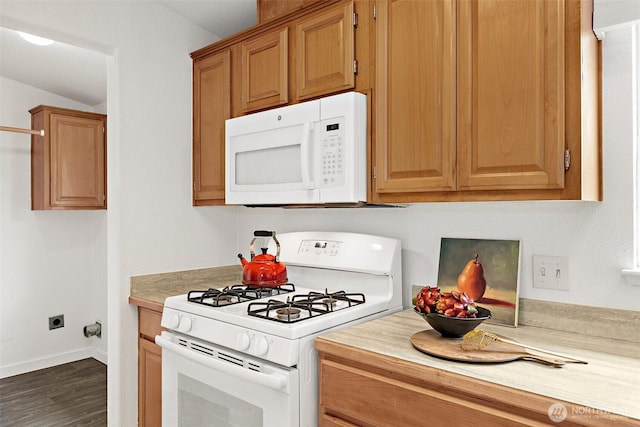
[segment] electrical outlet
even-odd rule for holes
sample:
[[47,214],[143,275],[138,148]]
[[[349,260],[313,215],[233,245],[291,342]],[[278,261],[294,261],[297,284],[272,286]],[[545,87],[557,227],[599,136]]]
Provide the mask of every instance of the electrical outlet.
[[536,288],[563,290],[569,291],[569,276],[568,257],[545,256],[533,255],[533,287]]
[[49,330],[60,328],[64,327],[64,314],[60,315],[49,317]]

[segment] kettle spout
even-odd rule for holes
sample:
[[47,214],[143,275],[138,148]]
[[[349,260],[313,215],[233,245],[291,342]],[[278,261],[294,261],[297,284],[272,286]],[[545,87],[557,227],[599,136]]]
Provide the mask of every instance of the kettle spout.
[[244,266],[245,266],[249,263],[248,262],[243,256],[240,252],[238,255],[237,255],[240,260],[241,264]]

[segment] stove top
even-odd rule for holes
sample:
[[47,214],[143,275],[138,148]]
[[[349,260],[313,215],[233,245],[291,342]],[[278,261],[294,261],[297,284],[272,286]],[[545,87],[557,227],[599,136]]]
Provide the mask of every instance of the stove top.
[[[187,294],[166,298],[162,320],[163,327],[181,334],[242,351],[280,363],[290,363],[300,340],[354,322],[402,309],[402,282],[399,240],[377,236],[337,232],[297,232],[278,234],[281,247],[281,259],[286,265],[290,282],[277,288],[258,288],[242,285],[235,285],[219,289],[193,290]],[[264,355],[261,350],[266,347],[270,348]],[[287,356],[277,354],[286,352]]]
[[[318,316],[349,308],[365,302],[365,296],[361,293],[348,293],[344,291],[331,292],[327,290],[323,292],[311,291],[304,293],[295,293],[295,286],[290,283],[274,287],[257,287],[242,285],[232,285],[220,289],[212,288],[205,290],[191,290],[186,297],[188,302],[196,303],[213,308],[218,308],[249,302],[247,309],[247,315],[283,323],[293,323],[309,319]],[[292,293],[284,301],[273,297]]]

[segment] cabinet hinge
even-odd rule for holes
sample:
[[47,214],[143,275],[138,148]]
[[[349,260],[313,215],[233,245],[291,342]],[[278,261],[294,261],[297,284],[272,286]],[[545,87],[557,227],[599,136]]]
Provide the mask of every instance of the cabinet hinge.
[[354,60],[353,63],[353,73],[356,74],[357,74],[358,68],[357,60]]
[[377,16],[376,12],[377,12],[376,8],[376,4],[374,4],[373,7],[373,20],[376,20]]
[[375,165],[373,168],[373,179],[376,179],[377,177],[377,169]]
[[354,28],[358,28],[358,15],[355,11],[353,14],[353,26]]
[[568,171],[570,167],[571,161],[571,157],[570,150],[568,149],[566,149],[564,153],[564,167],[565,171]]

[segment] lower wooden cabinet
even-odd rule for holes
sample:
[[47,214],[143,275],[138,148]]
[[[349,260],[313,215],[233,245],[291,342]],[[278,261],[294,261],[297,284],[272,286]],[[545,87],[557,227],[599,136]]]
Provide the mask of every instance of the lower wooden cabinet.
[[462,396],[448,393],[439,385],[433,384],[433,388],[426,385],[417,385],[385,373],[371,371],[370,367],[353,365],[325,358],[321,358],[321,413],[323,417],[323,425],[372,425],[397,426],[420,425],[419,420],[424,420],[425,414],[441,414],[458,419],[473,420],[474,425],[496,425],[505,426],[528,425],[528,417],[513,414],[501,409],[469,401]]
[[[548,397],[441,370],[326,340],[319,338],[314,342],[319,354],[319,426],[410,426],[433,425],[515,426],[551,425],[548,410],[554,404],[562,403],[568,408],[573,408],[573,404]],[[562,426],[609,426],[611,421],[608,417],[593,418],[585,417],[576,421],[567,419],[562,422]],[[616,425],[637,426],[637,421],[620,416],[616,418]]]
[[161,347],[154,343],[155,335],[159,335],[162,329],[160,325],[162,313],[139,306],[138,310],[139,327],[138,350],[138,425],[149,427],[161,426],[161,396],[162,392],[161,385],[161,361],[162,357]]

